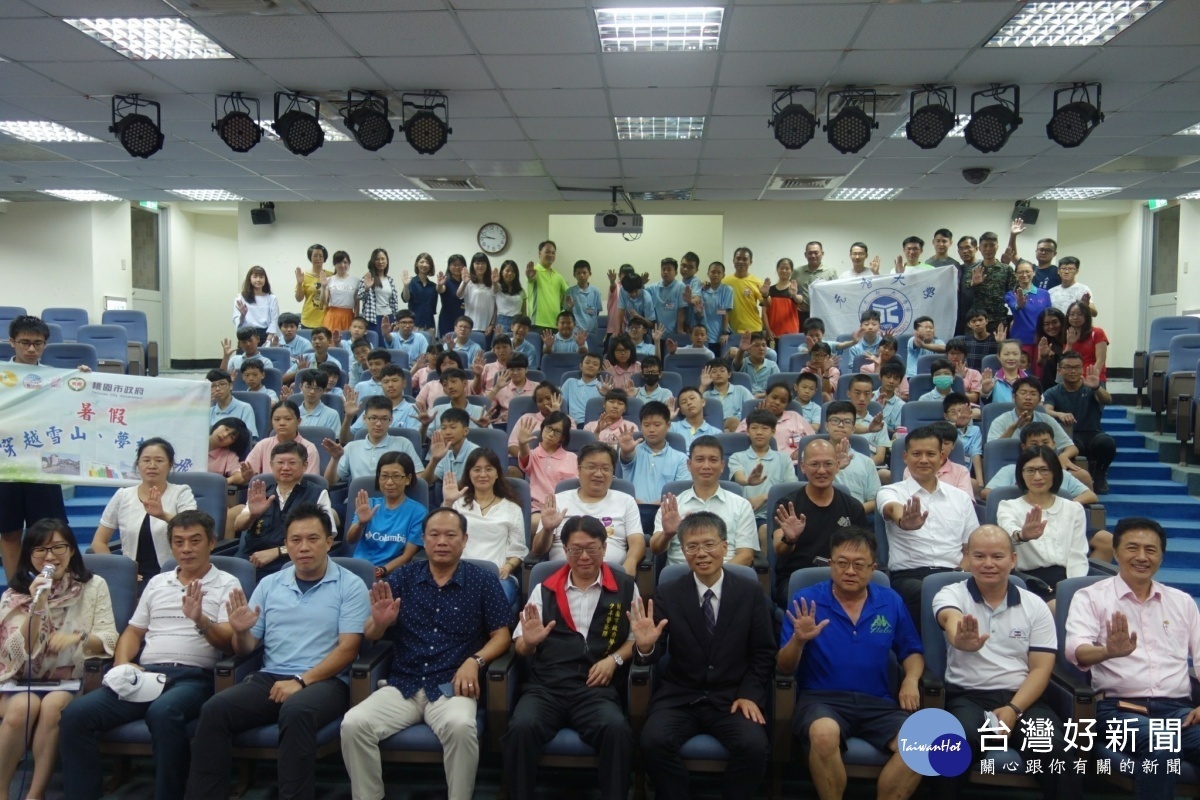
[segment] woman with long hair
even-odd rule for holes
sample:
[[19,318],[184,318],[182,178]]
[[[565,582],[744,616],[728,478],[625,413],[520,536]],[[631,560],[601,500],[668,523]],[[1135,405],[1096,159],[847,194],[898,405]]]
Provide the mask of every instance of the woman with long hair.
[[415,276],[410,280],[407,273],[402,273],[402,298],[414,315],[415,328],[421,332],[430,341],[436,340],[436,326],[435,315],[438,299],[437,285],[435,279],[435,267],[433,257],[428,253],[418,253],[414,263]]
[[[0,599],[0,682],[57,681],[83,678],[85,658],[113,655],[118,638],[109,590],[104,579],[88,571],[71,528],[62,520],[42,519],[24,535],[18,565],[9,586]],[[33,690],[0,694],[0,784],[7,792],[28,744],[34,755],[34,768],[27,798],[43,798],[57,759],[61,713],[74,697],[74,692]]]
[[526,293],[522,286],[520,278],[520,270],[516,262],[510,259],[503,262],[499,271],[499,279],[493,286],[497,306],[496,326],[497,332],[511,335],[513,318],[526,313]]
[[1033,371],[1044,387],[1049,388],[1057,382],[1057,368],[1059,359],[1064,351],[1066,342],[1066,333],[1068,326],[1065,314],[1057,308],[1051,307],[1042,311],[1038,318],[1035,334],[1037,357]]
[[441,297],[441,308],[438,314],[437,325],[437,337],[444,340],[447,335],[453,333],[456,320],[463,315],[464,303],[458,292],[462,283],[466,278],[464,273],[467,265],[465,258],[460,254],[452,254],[447,260],[447,271],[437,275],[437,290]]
[[443,505],[459,511],[467,519],[469,538],[462,557],[490,561],[498,566],[500,579],[507,599],[512,603],[517,597],[520,569],[528,549],[525,542],[525,520],[519,497],[506,477],[498,455],[490,449],[478,448],[468,455],[464,466],[465,486],[459,486],[453,469],[447,470],[443,480]]
[[765,279],[763,293],[766,304],[766,313],[768,325],[768,337],[775,339],[784,334],[799,333],[799,304],[798,283],[792,279],[794,265],[790,258],[780,258],[777,263],[777,281],[772,285]]
[[164,439],[156,437],[142,441],[136,452],[136,468],[141,480],[139,485],[119,489],[108,502],[92,541],[92,553],[109,553],[109,542],[114,532],[119,532],[123,555],[137,562],[139,578],[144,581],[160,573],[162,564],[172,557],[167,529],[168,524],[178,512],[198,508],[190,486],[169,483],[168,478],[175,461],[174,447]]
[[235,329],[250,326],[258,329],[260,342],[265,342],[269,334],[279,335],[277,320],[279,315],[278,299],[272,292],[268,276],[264,268],[260,266],[252,266],[247,272],[240,292],[234,299],[234,310],[232,318]]
[[240,465],[243,458],[247,455],[251,439],[250,431],[241,419],[233,417],[218,420],[212,427],[209,435],[208,472],[218,474],[225,478],[228,485],[238,485],[242,483]]
[[490,340],[495,324],[497,305],[493,288],[494,278],[498,279],[498,275],[494,276],[489,257],[484,252],[477,252],[472,258],[468,277],[458,287],[457,296],[463,300],[464,314],[475,322],[475,329],[482,331]]
[[1084,373],[1094,364],[1099,366],[1102,385],[1106,380],[1106,365],[1109,340],[1102,329],[1093,325],[1093,316],[1086,303],[1075,302],[1069,306],[1066,315],[1068,325],[1065,350],[1072,350],[1079,353],[1083,359]]
[[410,562],[422,547],[424,523],[428,513],[426,508],[407,496],[407,489],[417,476],[413,459],[406,453],[390,451],[383,454],[376,465],[375,488],[383,497],[372,497],[364,490],[360,490],[354,501],[354,512],[346,533],[346,543],[355,545],[354,557],[365,559],[376,566],[375,577],[380,580],[396,569]]
[[371,254],[368,264],[368,273],[357,283],[356,294],[358,315],[363,317],[367,322],[370,330],[374,330],[382,342],[384,338],[380,324],[383,318],[393,319],[398,312],[396,285],[388,275],[390,262],[387,251],[382,248],[376,248]]
[[323,326],[333,332],[333,341],[340,341],[340,332],[349,330],[350,324],[355,315],[356,292],[358,280],[350,276],[351,259],[346,251],[340,250],[335,252],[333,258],[335,270],[334,275],[323,281],[321,293],[321,302],[325,309]]
[[307,253],[310,269],[306,271],[298,266],[295,271],[296,282],[293,299],[303,304],[300,315],[302,328],[310,329],[323,326],[324,320],[324,310],[321,305],[321,297],[322,285],[331,274],[324,266],[329,257],[328,251],[322,244],[314,244],[308,248]]

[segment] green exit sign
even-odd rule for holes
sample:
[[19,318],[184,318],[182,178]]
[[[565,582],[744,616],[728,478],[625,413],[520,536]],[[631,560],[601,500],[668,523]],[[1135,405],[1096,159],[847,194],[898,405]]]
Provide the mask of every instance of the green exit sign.
[[1167,206],[1169,201],[1164,199],[1152,199],[1147,202],[1149,210],[1156,210]]
[[[157,210],[159,206],[158,201],[140,201],[138,206],[151,210]],[[1159,202],[1157,201],[1150,201],[1153,202]]]

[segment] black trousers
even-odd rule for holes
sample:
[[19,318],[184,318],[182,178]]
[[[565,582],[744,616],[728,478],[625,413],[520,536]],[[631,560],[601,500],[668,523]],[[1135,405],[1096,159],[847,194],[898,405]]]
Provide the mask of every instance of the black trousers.
[[680,747],[693,736],[706,733],[717,739],[731,754],[723,776],[722,797],[726,800],[741,800],[755,797],[767,768],[769,745],[766,727],[750,720],[740,713],[730,713],[729,708],[720,708],[706,702],[693,705],[659,709],[650,713],[641,735],[647,770],[653,783],[657,800],[686,800],[690,798],[688,769],[680,755]]
[[1079,454],[1087,459],[1090,465],[1094,464],[1102,473],[1107,470],[1115,458],[1117,447],[1113,437],[1102,431],[1075,431],[1072,435],[1073,442],[1079,450]]
[[[1027,763],[1031,759],[1041,759],[1041,771],[1031,775],[1037,782],[1044,798],[1055,798],[1059,800],[1082,797],[1083,776],[1076,773],[1073,762],[1079,756],[1078,751],[1066,752],[1063,734],[1063,724],[1052,709],[1042,701],[1038,701],[1025,711],[1025,719],[1049,719],[1053,727],[1050,752],[1038,752],[1022,746],[1025,742],[1020,720],[1008,735],[1008,748],[1021,751]],[[978,731],[985,724],[985,714],[1010,702],[1015,693],[1006,691],[968,691],[947,686],[946,709],[962,723],[972,750],[972,768],[989,754],[981,752],[981,735]],[[935,796],[942,800],[952,800],[957,797],[968,776],[970,771],[956,778],[941,778],[936,780]],[[1048,764],[1055,759],[1063,761],[1067,767],[1059,774],[1052,774]]]
[[892,573],[890,577],[892,587],[902,598],[916,628],[920,633],[922,616],[921,599],[921,589],[924,578],[937,573],[952,571],[948,568],[936,568],[930,567],[897,571]]
[[537,783],[538,762],[542,749],[563,728],[573,728],[585,743],[597,751],[600,763],[598,781],[602,800],[627,800],[633,764],[633,733],[625,714],[610,693],[588,688],[567,692],[558,692],[537,686],[528,686],[518,701],[503,739],[505,772],[511,793],[516,800],[529,800],[533,798]]
[[186,800],[209,800],[229,797],[232,741],[236,734],[258,727],[277,723],[279,727],[278,760],[278,795],[281,800],[311,800],[315,799],[314,770],[316,759],[316,736],[320,728],[345,714],[349,703],[349,687],[335,678],[311,684],[297,692],[280,705],[269,698],[273,683],[292,677],[258,672],[239,684],[217,694],[204,704],[192,745],[192,755]]

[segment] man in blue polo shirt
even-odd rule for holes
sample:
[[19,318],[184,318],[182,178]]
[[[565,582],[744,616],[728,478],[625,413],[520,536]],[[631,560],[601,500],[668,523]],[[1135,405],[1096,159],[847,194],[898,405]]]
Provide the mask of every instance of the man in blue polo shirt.
[[679,313],[685,306],[682,297],[685,286],[684,282],[678,279],[678,262],[671,257],[661,259],[660,266],[662,282],[646,287],[646,291],[649,295],[653,304],[655,321],[665,326],[667,331],[674,332],[678,326]]
[[[905,764],[897,751],[897,736],[908,715],[920,706],[918,682],[924,668],[923,650],[918,632],[900,596],[890,588],[870,584],[876,560],[876,544],[872,533],[860,528],[838,529],[831,538],[831,580],[800,590],[794,595],[781,632],[781,649],[777,658],[777,670],[796,674],[798,693],[793,732],[798,737],[807,737],[810,743],[809,768],[820,799],[842,798],[848,778],[841,757],[841,744],[853,735],[892,755],[877,780],[881,795],[906,799],[916,790],[921,778]],[[890,694],[889,656],[894,652],[904,672],[897,702]]]
[[206,800],[228,797],[232,741],[237,733],[272,724],[279,726],[278,791],[279,800],[311,800],[315,795],[316,732],[345,713],[349,704],[349,685],[338,678],[359,653],[364,622],[370,612],[367,587],[360,578],[327,557],[333,542],[332,525],[324,510],[312,504],[296,506],[287,520],[286,546],[292,565],[261,580],[248,603],[240,589],[232,589],[227,606],[235,653],[245,656],[264,644],[263,668],[241,683],[217,694],[203,706],[193,744],[186,800]]

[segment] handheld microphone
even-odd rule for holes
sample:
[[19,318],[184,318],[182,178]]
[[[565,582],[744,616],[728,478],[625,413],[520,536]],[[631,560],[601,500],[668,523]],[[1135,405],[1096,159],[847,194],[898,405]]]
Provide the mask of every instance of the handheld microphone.
[[[51,564],[46,564],[40,572],[39,577],[44,577],[48,579],[52,579],[56,569],[55,565]],[[33,600],[33,605],[36,605],[43,593],[47,590],[48,586],[41,586],[35,594]]]

